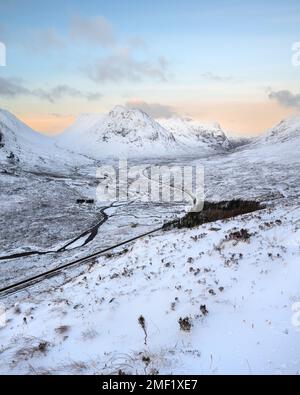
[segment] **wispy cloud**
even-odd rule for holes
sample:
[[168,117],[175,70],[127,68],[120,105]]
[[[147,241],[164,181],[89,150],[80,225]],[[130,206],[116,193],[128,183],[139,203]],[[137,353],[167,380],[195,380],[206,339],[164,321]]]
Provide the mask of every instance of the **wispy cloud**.
[[47,28],[45,29],[34,30],[29,33],[28,38],[26,38],[25,45],[28,48],[39,53],[42,53],[50,50],[62,50],[66,48],[66,42],[64,38],[53,28]]
[[116,82],[121,81],[128,81],[135,82],[140,81],[145,78],[151,78],[160,81],[167,81],[167,62],[162,56],[155,61],[145,60],[137,60],[131,48],[121,48],[113,54],[99,59],[93,64],[88,67],[86,71],[89,78],[96,82],[105,82],[112,81]]
[[102,16],[84,17],[78,15],[72,18],[71,23],[70,30],[71,38],[77,41],[98,46],[107,47],[113,47],[116,43],[116,38],[114,30],[111,24],[107,19]]
[[65,97],[81,98],[86,99],[90,101],[97,100],[103,96],[99,93],[95,92],[82,92],[81,90],[71,87],[67,85],[58,85],[48,90],[43,89],[39,89],[32,91],[33,94],[54,104],[58,100],[59,100]]
[[[155,57],[151,56],[146,43],[140,36],[133,36],[124,40],[117,35],[113,26],[103,15],[97,15],[88,17],[80,15],[76,15],[70,19],[63,36],[61,31],[52,27],[43,29],[33,30],[27,34],[24,43],[25,47],[34,51],[38,55],[43,55],[47,51],[56,51],[60,57],[62,49],[68,54],[72,53],[75,44],[81,50],[87,46],[92,47],[90,64],[85,64],[86,58],[82,57],[82,64],[79,66],[80,70],[84,70],[86,76],[94,82],[117,82],[124,81],[137,82],[147,78],[158,81],[167,81],[167,76],[168,62],[163,56]],[[52,102],[52,92],[43,94]],[[99,57],[99,51],[105,50],[103,57]],[[91,101],[94,96],[92,94],[86,97]]]
[[293,94],[291,91],[287,90],[283,90],[279,91],[269,91],[268,95],[269,99],[277,101],[280,104],[286,107],[297,108],[295,109],[300,109],[300,94]]
[[211,72],[206,72],[201,74],[201,77],[207,80],[217,82],[230,82],[235,80],[234,77],[230,76],[223,76],[215,74]]
[[144,50],[148,49],[148,45],[147,44],[142,38],[138,36],[133,36],[135,37],[131,37],[128,41],[128,46],[133,49],[140,49]]
[[171,106],[165,105],[158,103],[148,103],[144,101],[138,100],[131,100],[133,101],[129,101],[124,105],[129,108],[136,108],[141,110],[145,112],[154,118],[171,118],[174,116],[178,115],[174,109]]
[[13,78],[4,78],[0,77],[0,97],[14,98],[21,95],[30,95],[31,91],[23,86],[22,81],[21,79]]
[[59,100],[68,97],[85,99],[90,101],[93,100],[97,100],[101,98],[102,94],[98,92],[84,92],[78,89],[71,87],[67,85],[58,85],[52,88],[48,89],[42,88],[34,89],[30,89],[26,87],[21,79],[13,78],[4,78],[0,77],[0,96],[8,98],[15,98],[19,96],[30,96],[37,97],[41,99],[49,101],[50,103],[54,103]]

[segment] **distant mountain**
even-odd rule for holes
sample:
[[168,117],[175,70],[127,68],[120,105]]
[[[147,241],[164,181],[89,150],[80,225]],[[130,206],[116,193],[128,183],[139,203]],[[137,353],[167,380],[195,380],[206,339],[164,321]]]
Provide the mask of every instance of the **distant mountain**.
[[9,112],[0,109],[0,164],[5,165],[20,166],[26,168],[37,168],[49,169],[66,168],[66,166],[72,166],[76,164],[87,162],[87,159],[78,155],[57,147],[54,140],[33,130]]
[[189,118],[172,118],[168,119],[159,121],[162,126],[169,131],[174,134],[176,141],[195,151],[199,149],[205,149],[209,148],[214,150],[217,149],[228,149],[230,144],[228,139],[218,123],[212,124],[207,124],[198,122],[193,120]]
[[58,144],[65,147],[69,147],[82,153],[98,158],[113,156],[143,157],[171,156],[178,155],[197,154],[201,155],[216,149],[226,149],[228,146],[228,140],[218,125],[209,127],[190,121],[178,119],[166,120],[158,122],[142,111],[138,109],[131,109],[121,106],[117,106],[106,115],[100,114],[82,114],[73,125],[66,129],[64,133],[58,137]]
[[63,134],[59,136],[57,141],[60,146],[68,147],[91,156],[98,159],[105,157],[124,155],[131,157],[167,155],[173,152],[177,146],[173,135],[166,130],[143,111],[117,106],[106,115],[100,114],[84,114],[79,117],[75,123],[65,130]]
[[298,154],[294,147],[300,145],[300,116],[284,120],[259,137],[250,139],[228,139],[219,124],[205,124],[186,118],[174,118],[157,121],[141,110],[117,106],[107,114],[82,114],[75,123],[54,139],[41,134],[35,131],[7,111],[0,109],[0,165],[21,166],[25,168],[66,169],[93,163],[93,159],[102,159],[110,157],[163,157],[183,155],[203,156],[226,151],[240,147],[244,150],[257,150],[257,154],[263,149],[267,149],[265,158],[273,156],[283,149],[283,142],[285,151]]
[[250,142],[240,147],[239,154],[243,154],[247,162],[252,161],[250,162],[262,161],[265,163],[299,163],[300,161],[299,149],[300,145],[300,117],[287,119],[282,121],[270,129],[264,134],[256,138],[252,138]]
[[264,135],[258,138],[258,142],[270,143],[274,144],[275,143],[281,143],[291,141],[300,138],[300,116],[294,117],[283,120],[275,126],[267,131]]

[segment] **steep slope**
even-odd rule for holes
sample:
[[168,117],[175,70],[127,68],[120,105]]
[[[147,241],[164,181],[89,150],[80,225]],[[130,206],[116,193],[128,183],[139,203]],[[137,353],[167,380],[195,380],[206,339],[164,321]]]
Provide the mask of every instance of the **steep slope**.
[[170,118],[172,119],[161,120],[160,123],[163,127],[173,133],[176,139],[176,141],[194,150],[203,149],[227,149],[230,144],[225,134],[222,130],[219,124],[208,124],[200,123],[189,118]]
[[57,147],[54,140],[33,130],[8,111],[0,109],[0,163],[3,165],[15,165],[27,168],[33,168],[62,169],[68,166],[73,166],[86,163],[87,159],[75,154]]
[[189,120],[177,119],[156,121],[144,112],[138,109],[130,109],[120,106],[116,106],[108,115],[96,114],[84,114],[58,138],[58,144],[76,149],[79,151],[97,158],[125,155],[131,157],[151,156],[152,157],[162,156],[186,155],[190,154],[195,155],[204,155],[215,152],[213,151],[228,148],[229,142],[219,125],[207,126]]
[[79,117],[74,125],[65,130],[63,134],[58,137],[58,144],[62,146],[71,147],[76,150],[96,158],[111,157],[122,155],[131,157],[167,155],[175,151],[176,147],[176,143],[173,135],[167,131],[144,112],[136,109],[128,109],[121,106],[117,106],[106,115],[100,114],[84,114]]
[[281,121],[281,122],[269,130],[268,129],[267,133],[260,138],[259,139],[260,142],[276,144],[277,143],[282,143],[292,141],[296,139],[300,139],[300,116],[297,117],[289,118]]
[[281,122],[270,129],[264,134],[254,139],[248,144],[239,148],[247,160],[254,162],[263,159],[264,163],[271,162],[280,162],[281,164],[293,161],[295,164],[300,162],[299,148],[300,144],[300,117],[296,117],[281,121]]

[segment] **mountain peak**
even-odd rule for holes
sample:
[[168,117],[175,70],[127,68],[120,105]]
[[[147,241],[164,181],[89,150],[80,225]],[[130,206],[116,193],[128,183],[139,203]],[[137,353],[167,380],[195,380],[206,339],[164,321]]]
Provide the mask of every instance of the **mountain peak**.
[[291,140],[300,137],[300,116],[296,116],[287,118],[278,123],[277,125],[272,128],[268,130],[266,134],[262,136],[262,140],[266,142],[276,143],[277,142],[283,142]]
[[115,105],[117,106],[114,106],[112,110],[109,113],[109,115],[115,115],[127,112],[128,110],[129,109],[124,106],[120,105]]
[[137,108],[131,108],[124,106],[120,105],[116,105],[109,113],[108,116],[112,118],[126,119],[131,119],[135,118],[142,119],[152,119],[148,114],[141,110]]
[[26,138],[31,138],[32,136],[36,136],[37,135],[42,137],[40,138],[42,138],[46,137],[41,135],[40,134],[31,128],[21,120],[18,118],[13,114],[7,110],[3,109],[0,109],[0,123],[10,130],[12,130],[16,132],[21,135],[26,136]]

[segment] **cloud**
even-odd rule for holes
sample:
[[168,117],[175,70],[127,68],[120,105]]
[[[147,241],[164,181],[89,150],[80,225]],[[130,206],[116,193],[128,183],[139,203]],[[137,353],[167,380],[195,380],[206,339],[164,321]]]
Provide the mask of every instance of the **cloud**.
[[33,90],[32,93],[36,96],[49,101],[49,102],[53,103],[67,96],[75,98],[82,98],[86,99],[90,101],[93,100],[97,100],[103,96],[99,93],[95,92],[83,92],[75,88],[71,87],[67,85],[58,85],[48,90],[42,89]]
[[75,88],[71,87],[67,85],[58,85],[52,88],[48,89],[41,88],[37,89],[29,89],[24,86],[23,81],[19,79],[9,78],[5,79],[5,78],[0,77],[0,97],[2,96],[8,98],[15,98],[19,96],[30,96],[37,97],[44,100],[54,103],[58,100],[62,99],[65,97],[80,98],[88,100],[98,100],[103,96],[98,92],[83,92]]
[[[80,52],[88,45],[95,50],[90,52],[90,63],[84,64],[86,57],[82,57],[82,64],[79,69],[84,71],[85,75],[94,82],[116,82],[125,81],[136,82],[146,79],[150,79],[158,81],[167,81],[168,61],[162,56],[155,59],[149,57],[149,53],[147,45],[140,36],[133,36],[123,40],[117,36],[111,23],[103,15],[88,16],[77,15],[70,19],[65,35],[54,27],[34,30],[25,35],[25,40],[24,44],[27,48],[32,50],[38,55],[43,55],[47,51],[60,51],[57,55],[61,57],[63,49],[66,54],[70,54],[74,44],[76,44]],[[51,101],[57,92],[44,92],[40,89],[38,94],[43,97]],[[96,100],[99,94],[91,94],[85,96],[89,100]],[[102,47],[105,52],[98,54]],[[74,96],[80,96],[76,92]],[[97,59],[99,55],[103,57]]]
[[96,46],[109,47],[114,47],[116,40],[113,28],[110,23],[102,16],[96,16],[88,18],[85,18],[81,16],[75,16],[70,21],[67,33],[65,37],[56,29],[52,27],[41,29],[35,29],[28,32],[25,36],[24,44],[26,48],[41,53],[51,50],[62,50],[67,48],[71,44],[71,40],[77,43],[80,42]]
[[145,78],[152,78],[159,81],[166,81],[167,62],[162,56],[155,62],[147,60],[139,60],[135,58],[132,49],[128,48],[124,48],[111,55],[100,59],[87,68],[87,73],[90,79],[96,82],[104,82],[111,81],[115,82],[122,81],[129,81],[133,82],[140,81]]
[[210,81],[221,82],[227,82],[234,81],[234,78],[231,76],[222,76],[214,74],[210,72],[206,72],[201,74],[201,77]]
[[41,29],[32,31],[29,35],[29,39],[25,42],[26,47],[34,51],[43,52],[51,50],[62,50],[66,48],[66,44],[64,38],[53,28],[47,28],[43,30]]
[[137,100],[133,100],[126,103],[126,107],[131,108],[137,108],[145,112],[154,118],[171,118],[174,116],[178,115],[174,109],[171,106],[165,105],[158,103],[149,103],[142,101]]
[[280,91],[270,91],[268,95],[269,99],[277,101],[280,104],[286,107],[297,108],[295,109],[300,109],[300,94],[294,94],[288,90],[282,90]]
[[136,49],[147,50],[148,48],[147,44],[141,37],[137,36],[133,36],[135,37],[131,37],[128,41],[128,46],[133,49]]
[[31,93],[29,89],[25,88],[22,84],[22,80],[14,78],[8,78],[6,79],[2,77],[0,77],[0,97],[15,98],[16,96],[23,95],[30,95]]
[[85,17],[79,16],[72,17],[70,29],[71,38],[75,40],[104,47],[112,47],[116,44],[116,39],[114,31],[112,26],[108,20],[102,16]]

